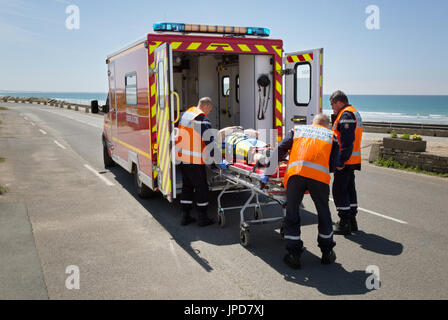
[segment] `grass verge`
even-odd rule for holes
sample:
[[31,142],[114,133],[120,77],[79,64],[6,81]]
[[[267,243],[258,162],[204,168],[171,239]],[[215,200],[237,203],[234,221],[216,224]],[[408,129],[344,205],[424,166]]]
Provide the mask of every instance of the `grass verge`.
[[0,110],[10,110],[6,107],[0,106]]
[[384,159],[380,157],[373,163],[377,166],[391,168],[403,170],[411,172],[419,173],[446,178],[448,178],[448,173],[443,173],[433,172],[425,170],[420,169],[417,165],[416,167],[411,166],[407,166],[407,164],[401,165],[398,161],[391,159],[393,158]]
[[[7,191],[8,190],[4,187],[0,185],[0,195],[6,193]],[[4,162],[5,160],[4,158],[0,157],[0,163]]]

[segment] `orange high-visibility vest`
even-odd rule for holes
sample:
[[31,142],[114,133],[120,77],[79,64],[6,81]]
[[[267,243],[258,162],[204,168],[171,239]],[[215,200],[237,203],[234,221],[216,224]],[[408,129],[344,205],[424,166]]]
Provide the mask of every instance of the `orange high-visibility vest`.
[[294,175],[298,175],[316,180],[329,185],[331,179],[329,166],[329,162],[332,148],[333,138],[333,132],[325,127],[317,125],[307,125],[305,126],[296,126],[294,129],[294,140],[292,148],[290,152],[288,165],[284,179],[284,185],[286,189],[289,178]]
[[346,111],[352,112],[355,116],[356,120],[355,139],[353,143],[353,148],[352,153],[349,159],[345,163],[345,165],[361,164],[361,143],[362,139],[363,127],[362,119],[358,111],[352,106],[347,106],[340,112],[333,125],[333,131],[338,140],[340,148],[341,149],[340,131],[337,128],[342,114]]
[[206,114],[199,108],[195,107],[191,107],[181,117],[178,127],[179,133],[176,142],[176,159],[184,163],[195,164],[205,164],[205,157],[203,153],[205,148],[205,144],[202,139],[201,134],[201,122],[194,120],[202,114]]

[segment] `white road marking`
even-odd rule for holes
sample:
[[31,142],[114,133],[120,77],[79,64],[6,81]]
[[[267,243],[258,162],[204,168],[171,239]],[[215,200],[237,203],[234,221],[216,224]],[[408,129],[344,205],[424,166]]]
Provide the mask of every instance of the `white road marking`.
[[32,126],[35,126],[35,123],[34,122],[30,122]]
[[60,147],[60,148],[65,149],[67,148],[65,147],[57,141],[55,140],[54,139],[54,143]]
[[90,171],[92,172],[102,180],[104,181],[106,185],[110,186],[114,186],[114,184],[108,180],[108,179],[97,172],[97,171],[87,164],[84,164],[84,168],[85,167]]
[[39,130],[40,132],[45,135],[47,134],[44,130],[40,129]]
[[[378,213],[370,210],[358,207],[358,210],[364,211],[364,212],[368,213],[393,221],[403,224],[408,224],[407,222],[394,218]],[[334,199],[330,198],[329,199],[334,202]]]
[[26,117],[23,118],[26,120],[28,120],[28,118]]

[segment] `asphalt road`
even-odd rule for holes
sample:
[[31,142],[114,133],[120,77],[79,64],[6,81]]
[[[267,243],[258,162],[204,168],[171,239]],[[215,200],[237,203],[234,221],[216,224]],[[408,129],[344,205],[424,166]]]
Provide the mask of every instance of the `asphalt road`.
[[[9,281],[0,293],[2,298],[73,299],[361,299],[448,299],[448,277],[445,272],[448,261],[448,214],[448,179],[375,167],[363,162],[363,170],[356,175],[360,209],[358,221],[361,232],[355,235],[335,237],[337,262],[327,267],[320,264],[320,252],[317,246],[317,220],[315,208],[309,196],[305,197],[302,218],[302,237],[307,249],[303,257],[301,270],[291,270],[281,262],[285,251],[276,223],[251,228],[251,245],[246,249],[239,244],[239,214],[228,215],[228,227],[222,229],[217,224],[202,229],[195,225],[179,226],[179,203],[170,204],[161,197],[143,201],[136,196],[131,177],[125,170],[118,167],[107,170],[103,169],[101,144],[102,116],[35,105],[2,104],[10,109],[0,112],[0,156],[7,159],[0,166],[0,183],[10,191],[0,197],[0,218],[12,225],[22,225],[23,240],[16,245],[22,245],[28,254],[19,259],[3,259],[0,263],[0,280],[4,283],[14,269],[17,281]],[[80,289],[67,289],[66,282],[71,275],[67,266],[79,267]],[[366,286],[372,275],[366,272],[370,265],[378,270],[381,286],[377,289]],[[13,228],[2,227],[2,239],[15,239]],[[16,276],[24,260],[30,263],[22,278]],[[264,211],[265,215],[280,215],[280,209],[274,206]],[[209,213],[216,213],[216,192]],[[334,204],[330,203],[333,219],[337,220]],[[243,195],[236,195],[231,201],[243,200]]]

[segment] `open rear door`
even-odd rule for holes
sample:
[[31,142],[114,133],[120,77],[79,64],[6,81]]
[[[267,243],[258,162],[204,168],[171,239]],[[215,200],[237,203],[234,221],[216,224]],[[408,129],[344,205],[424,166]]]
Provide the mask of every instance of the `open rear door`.
[[157,168],[158,186],[161,193],[171,202],[176,198],[175,171],[175,163],[174,150],[175,144],[173,131],[174,127],[173,121],[174,117],[174,105],[173,96],[170,94],[173,87],[172,60],[172,50],[170,44],[166,43],[157,48],[154,52],[156,71],[155,77],[156,81],[157,131]]
[[322,112],[322,98],[323,56],[323,48],[284,54],[283,63],[285,67],[285,129],[288,131],[298,124],[310,124],[314,116],[318,113]]

